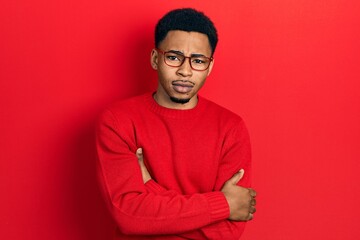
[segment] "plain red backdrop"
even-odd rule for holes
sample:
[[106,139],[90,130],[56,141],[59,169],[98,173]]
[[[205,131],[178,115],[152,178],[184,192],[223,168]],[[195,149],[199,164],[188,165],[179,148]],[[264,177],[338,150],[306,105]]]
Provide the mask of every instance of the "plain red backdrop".
[[237,113],[246,120],[251,136],[253,148],[253,184],[258,193],[258,211],[253,221],[248,224],[242,240],[308,240],[312,239],[345,240],[360,239],[359,217],[360,213],[359,171],[360,167],[360,76],[359,71],[360,1],[324,0],[308,0],[178,1],[146,0],[118,1],[113,0],[59,1],[34,0],[30,1],[3,1],[0,11],[0,135],[0,239],[111,240],[112,223],[100,196],[95,177],[95,156],[93,140],[94,122],[100,111],[112,101],[153,90],[156,85],[156,74],[150,69],[149,58],[153,43],[153,29],[159,17],[171,9],[179,7],[194,7],[203,11],[213,19],[219,31],[220,41],[215,57],[215,69],[200,93]]

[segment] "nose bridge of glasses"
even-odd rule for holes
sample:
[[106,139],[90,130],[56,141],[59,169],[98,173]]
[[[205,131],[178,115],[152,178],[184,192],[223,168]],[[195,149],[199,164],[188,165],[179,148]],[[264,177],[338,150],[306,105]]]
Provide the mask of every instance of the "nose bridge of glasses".
[[184,58],[182,64],[181,63],[182,66],[185,65],[192,69],[193,69],[193,67],[191,61],[192,57],[190,56],[183,56]]
[[189,57],[181,55],[182,59],[181,64],[178,66],[180,71],[190,73],[188,72],[192,72],[193,68],[191,64],[191,57]]

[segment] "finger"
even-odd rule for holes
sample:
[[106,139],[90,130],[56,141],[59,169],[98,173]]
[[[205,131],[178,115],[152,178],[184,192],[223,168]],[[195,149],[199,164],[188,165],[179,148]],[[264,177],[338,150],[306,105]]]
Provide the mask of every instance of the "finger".
[[250,196],[254,198],[254,196],[255,198],[257,194],[256,191],[250,188],[249,187]]
[[250,206],[249,211],[250,214],[254,214],[256,212],[256,208],[254,206]]
[[250,201],[250,205],[255,206],[256,204],[256,199],[254,198],[253,197]]
[[139,161],[142,161],[143,159],[143,155],[142,148],[138,148],[136,151],[136,155]]
[[240,179],[239,180],[243,178],[245,172],[244,169],[242,169],[238,172],[240,175]]
[[253,214],[251,213],[249,213],[248,217],[248,221],[253,219]]
[[240,181],[244,174],[244,170],[242,168],[239,172],[235,173],[231,179],[230,180],[231,183],[235,185]]

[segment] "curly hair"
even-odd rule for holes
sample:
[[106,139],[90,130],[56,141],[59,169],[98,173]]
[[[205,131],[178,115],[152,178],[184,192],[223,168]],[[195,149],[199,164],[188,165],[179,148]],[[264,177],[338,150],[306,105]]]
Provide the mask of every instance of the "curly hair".
[[217,31],[212,21],[203,13],[191,8],[182,8],[173,10],[164,15],[158,22],[155,28],[155,46],[159,48],[159,45],[165,38],[168,32],[174,30],[179,30],[189,32],[197,32],[202,33],[207,35],[211,48],[213,54],[214,54],[218,39]]

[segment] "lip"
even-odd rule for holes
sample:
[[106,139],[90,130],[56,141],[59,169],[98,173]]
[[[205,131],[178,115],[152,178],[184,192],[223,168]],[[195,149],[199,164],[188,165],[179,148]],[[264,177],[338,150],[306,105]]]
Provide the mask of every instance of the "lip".
[[177,80],[172,82],[173,89],[177,92],[182,94],[186,94],[190,92],[193,88],[195,84],[193,82],[187,81]]

